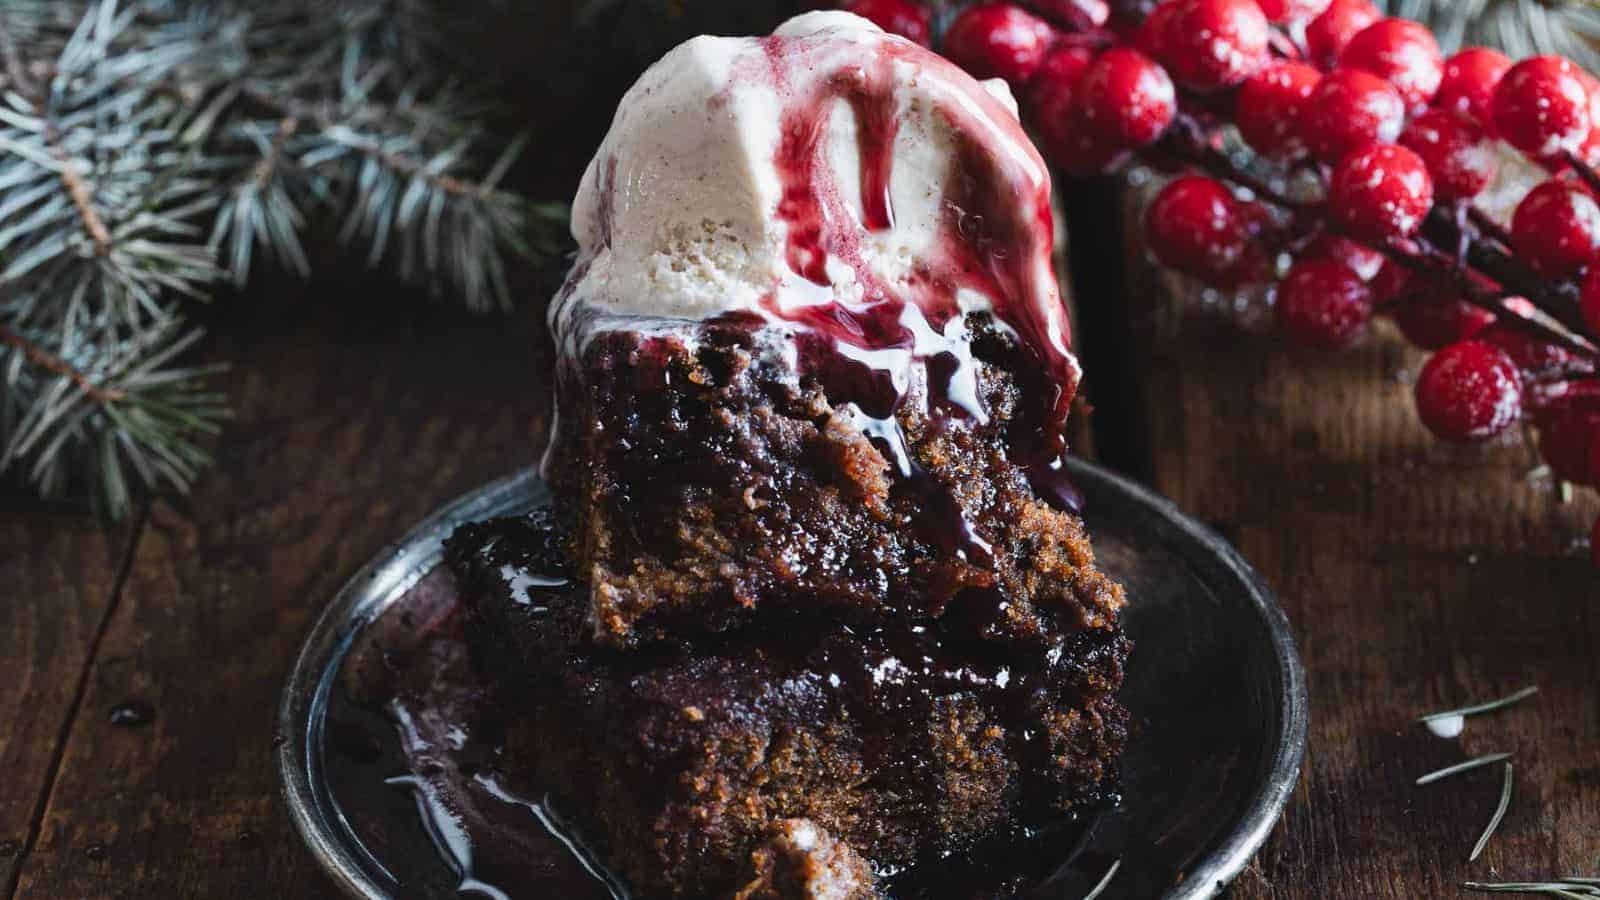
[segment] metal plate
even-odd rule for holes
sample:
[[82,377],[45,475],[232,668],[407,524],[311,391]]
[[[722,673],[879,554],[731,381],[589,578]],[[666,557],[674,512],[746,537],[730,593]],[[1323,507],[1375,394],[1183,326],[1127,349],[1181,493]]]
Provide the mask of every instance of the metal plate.
[[[1263,843],[1292,791],[1304,754],[1309,713],[1304,674],[1285,615],[1260,579],[1224,540],[1146,489],[1092,465],[1075,461],[1070,472],[1086,498],[1085,514],[1102,567],[1126,586],[1131,602],[1124,624],[1135,643],[1123,696],[1136,725],[1123,765],[1124,802],[1092,822],[1078,850],[1123,861],[1101,898],[1192,900],[1211,897],[1240,872]],[[397,881],[395,872],[416,870],[414,850],[402,864],[382,857],[401,853],[391,833],[376,841],[341,804],[327,778],[326,725],[342,669],[358,639],[440,564],[443,540],[460,523],[526,511],[550,501],[547,487],[529,470],[479,488],[437,512],[363,568],[333,599],[311,632],[288,681],[279,711],[278,763],[288,812],[317,860],[350,896],[375,900],[437,894],[451,874],[442,858],[431,887]],[[383,829],[415,832],[411,847],[427,847],[415,820]]]

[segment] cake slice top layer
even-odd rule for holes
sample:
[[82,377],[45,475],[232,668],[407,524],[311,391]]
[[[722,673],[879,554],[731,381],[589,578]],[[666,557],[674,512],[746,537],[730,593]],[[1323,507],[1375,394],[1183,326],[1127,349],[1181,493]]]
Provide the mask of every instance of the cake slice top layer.
[[[574,204],[573,229],[581,249],[577,265],[551,310],[551,325],[564,359],[579,360],[586,342],[602,330],[682,329],[685,324],[738,316],[816,339],[791,345],[799,372],[863,368],[902,389],[914,368],[937,368],[940,392],[971,417],[982,419],[965,332],[967,313],[986,312],[1014,332],[1041,372],[1042,434],[1052,457],[1060,452],[1059,429],[1080,377],[1051,260],[1053,232],[1048,169],[1018,123],[1014,101],[1002,82],[980,83],[941,57],[845,12],[799,15],[765,38],[698,37],[676,48],[646,72],[622,100],[608,135],[588,168]],[[873,418],[888,419],[901,394],[878,392],[852,400]]]
[[595,640],[629,648],[690,633],[736,631],[772,611],[842,617],[852,622],[941,618],[951,609],[982,605],[998,639],[1029,638],[1046,619],[1112,628],[1122,593],[1095,569],[1062,472],[1065,421],[1080,378],[1052,260],[1054,234],[1048,170],[1019,123],[1005,85],[979,82],[936,54],[845,12],[816,12],[793,18],[768,37],[698,37],[669,52],[628,91],[574,201],[573,225],[581,253],[549,313],[558,351],[555,415],[543,467],[590,596]]

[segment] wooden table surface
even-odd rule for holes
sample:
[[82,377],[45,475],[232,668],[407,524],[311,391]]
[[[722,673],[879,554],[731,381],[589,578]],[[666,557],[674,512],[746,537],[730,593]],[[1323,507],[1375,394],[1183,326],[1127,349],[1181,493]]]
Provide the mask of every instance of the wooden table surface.
[[[1562,505],[1548,485],[1527,480],[1533,454],[1515,440],[1486,450],[1454,450],[1429,439],[1415,419],[1407,381],[1421,360],[1387,333],[1350,354],[1327,356],[1289,350],[1274,340],[1179,317],[1136,265],[1120,285],[1102,261],[1121,256],[1115,229],[1090,220],[1077,230],[1081,257],[1099,261],[1080,285],[1081,343],[1096,406],[1092,447],[1102,462],[1144,480],[1231,539],[1282,595],[1310,673],[1313,725],[1303,781],[1267,848],[1232,891],[1239,898],[1411,898],[1461,895],[1460,881],[1600,874],[1600,578],[1586,560],[1586,528],[1600,509],[1591,493]],[[0,494],[0,892],[0,897],[315,898],[336,896],[297,839],[280,805],[272,760],[274,708],[288,667],[319,608],[365,560],[444,500],[530,462],[541,439],[546,383],[535,350],[538,309],[507,319],[475,319],[355,275],[259,285],[219,315],[206,354],[234,363],[225,380],[238,414],[216,447],[220,461],[188,498],[155,500],[122,525],[106,528],[82,514]],[[1499,797],[1499,773],[1489,769],[1422,790],[1410,783],[1421,772],[1498,749],[1518,754],[1514,801],[1499,834],[1475,865],[1465,859]],[[1518,709],[1473,721],[1460,741],[1438,740],[1410,722],[1418,713],[1509,693],[1532,683],[1543,692]],[[130,700],[150,704],[155,718],[142,728],[113,725],[112,709]]]

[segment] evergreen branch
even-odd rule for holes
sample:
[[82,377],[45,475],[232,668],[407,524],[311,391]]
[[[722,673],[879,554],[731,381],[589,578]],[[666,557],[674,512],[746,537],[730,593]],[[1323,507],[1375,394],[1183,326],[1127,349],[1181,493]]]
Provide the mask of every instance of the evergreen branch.
[[287,159],[287,146],[300,132],[300,120],[290,115],[269,130],[256,122],[237,127],[237,134],[252,145],[260,155],[252,162],[246,158],[242,169],[232,177],[231,192],[213,223],[209,244],[217,252],[226,244],[223,260],[236,285],[243,285],[249,273],[253,248],[259,244],[269,251],[274,262],[302,276],[310,274],[310,264],[299,235],[307,222],[300,212],[294,188],[283,169],[293,161]]
[[57,143],[54,129],[46,129],[45,141],[52,155],[60,165],[60,177],[82,222],[84,229],[90,238],[98,255],[105,256],[110,252],[111,234],[92,205],[90,189],[67,154]]
[[248,85],[242,90],[251,100],[280,114],[285,122],[307,122],[328,139],[365,155],[401,175],[422,178],[438,189],[460,196],[479,197],[487,195],[492,189],[491,185],[477,183],[443,172],[436,171],[426,162],[385,147],[381,140],[364,136],[338,121],[332,114],[314,105],[275,95],[259,85]]
[[221,397],[205,388],[205,379],[220,367],[171,367],[172,362],[201,339],[200,330],[183,331],[180,321],[173,320],[131,338],[105,334],[77,349],[74,362],[43,346],[44,337],[29,338],[10,326],[0,326],[0,370],[7,385],[0,411],[0,472],[18,472],[44,496],[58,496],[70,487],[79,487],[115,518],[127,513],[136,490],[172,489],[185,492],[209,458],[196,439],[215,432],[228,413]]
[[126,395],[118,390],[102,388],[64,360],[39,345],[28,340],[0,323],[0,342],[9,345],[22,353],[29,363],[70,380],[90,399],[99,403],[109,403],[123,399]]
[[0,16],[0,63],[8,80],[8,87],[19,92],[24,96],[37,96],[37,89],[22,63],[14,37],[6,19]]
[[134,490],[186,489],[207,458],[196,442],[225,414],[215,396],[202,388],[206,369],[174,367],[174,359],[198,340],[168,298],[174,295],[202,296],[216,273],[209,251],[196,241],[198,221],[213,206],[204,181],[189,176],[189,159],[165,125],[183,102],[162,89],[182,67],[194,65],[212,51],[211,45],[161,27],[163,6],[96,0],[71,19],[21,3],[0,22],[0,71],[5,72],[6,88],[0,115],[0,240],[0,473],[17,473],[46,497],[76,486],[86,490],[113,516],[127,512]]
[[219,276],[243,284],[261,252],[288,270],[309,274],[306,231],[320,217],[340,223],[341,238],[364,244],[366,259],[478,308],[510,306],[509,258],[550,258],[562,250],[565,207],[533,204],[500,186],[526,142],[519,138],[490,156],[484,108],[453,87],[442,66],[451,41],[436,0],[291,0],[258,8],[228,0],[8,0],[0,24],[0,473],[19,473],[43,495],[88,489],[112,515],[126,511],[136,490],[186,489],[208,459],[199,443],[227,414],[221,398],[204,387],[210,369],[177,364],[201,333],[186,328],[180,298],[206,299]]
[[1500,48],[1514,59],[1540,54],[1556,54],[1568,57],[1591,71],[1600,69],[1600,5],[1592,0],[1379,0],[1378,4],[1386,13],[1423,22],[1429,26],[1447,53],[1469,44],[1480,44]]
[[[325,181],[304,192],[332,196],[345,208],[340,236],[346,243],[362,236],[368,241],[368,265],[379,265],[395,247],[399,274],[410,280],[429,275],[436,290],[442,277],[470,308],[510,307],[504,264],[505,255],[535,258],[550,245],[551,216],[497,186],[526,142],[522,137],[510,143],[478,181],[465,174],[479,137],[472,129],[445,125],[434,117],[434,108],[448,105],[448,99],[423,102],[421,88],[404,88],[397,101],[374,115],[367,79],[354,80],[343,103],[304,101],[255,83],[241,86],[240,95],[281,122],[295,123],[297,167],[320,175]],[[262,156],[262,163],[277,171],[286,144],[280,143]],[[236,270],[249,261],[235,253]],[[261,229],[270,235],[286,228]],[[234,217],[234,228],[244,220]]]
[[[475,122],[486,110],[449,86],[434,66],[401,67],[374,47],[392,48],[403,42],[395,22],[432,23],[428,34],[444,34],[428,3],[390,0],[386,3],[346,4],[332,16],[291,5],[274,12],[248,14],[222,30],[232,35],[230,53],[213,73],[215,99],[184,128],[185,140],[204,148],[213,163],[237,168],[222,178],[234,186],[213,224],[209,245],[220,253],[235,282],[245,281],[258,248],[295,272],[308,271],[300,236],[307,221],[302,211],[315,208],[342,222],[338,235],[345,243],[364,241],[368,265],[391,263],[401,277],[456,296],[471,309],[511,306],[506,265],[509,256],[538,261],[560,252],[565,213],[534,205],[498,186],[523,143],[514,140],[485,171],[477,164],[486,136]],[[421,40],[393,53],[403,61],[429,41]]]

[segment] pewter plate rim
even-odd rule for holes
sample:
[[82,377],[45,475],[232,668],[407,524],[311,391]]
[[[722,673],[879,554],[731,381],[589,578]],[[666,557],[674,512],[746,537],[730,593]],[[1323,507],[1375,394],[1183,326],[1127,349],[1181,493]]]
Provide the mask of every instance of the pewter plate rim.
[[[323,780],[318,750],[330,694],[341,664],[357,636],[442,559],[442,542],[459,524],[529,510],[548,502],[549,490],[531,467],[476,488],[432,513],[363,566],[333,597],[312,628],[287,679],[278,710],[275,749],[282,796],[292,823],[321,867],[348,896],[362,900],[396,900],[375,875],[383,866],[364,852]],[[1134,482],[1087,462],[1070,460],[1070,476],[1081,482],[1095,482],[1125,497],[1152,527],[1170,531],[1185,544],[1184,556],[1236,581],[1267,628],[1277,669],[1278,733],[1271,764],[1230,836],[1189,869],[1184,880],[1167,891],[1160,900],[1206,900],[1215,896],[1242,871],[1267,839],[1295,787],[1305,754],[1309,717],[1306,675],[1285,613],[1263,580],[1229,543],[1211,529],[1181,512],[1172,502]]]

